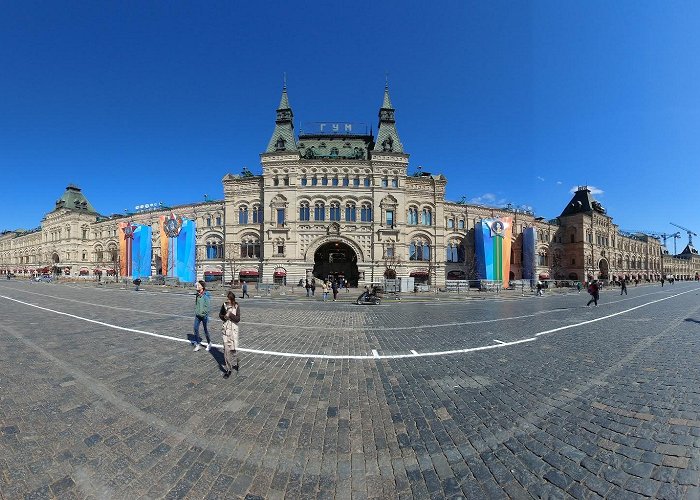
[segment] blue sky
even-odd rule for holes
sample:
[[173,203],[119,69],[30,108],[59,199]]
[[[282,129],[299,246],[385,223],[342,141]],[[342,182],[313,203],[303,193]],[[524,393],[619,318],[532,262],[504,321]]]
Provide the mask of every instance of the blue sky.
[[259,173],[259,157],[270,137],[285,71],[295,122],[346,121],[376,124],[387,72],[399,131],[413,171],[417,166],[448,176],[448,199],[532,207],[539,216],[555,218],[571,198],[570,188],[583,184],[595,187],[597,197],[622,228],[671,232],[670,220],[700,232],[696,193],[700,185],[700,94],[696,88],[700,77],[700,2],[497,2],[233,2],[35,2],[5,1],[0,26],[0,163],[4,187],[0,229],[36,227],[69,182],[79,185],[99,212],[110,214],[151,201],[174,205],[223,196],[221,178],[246,166]]

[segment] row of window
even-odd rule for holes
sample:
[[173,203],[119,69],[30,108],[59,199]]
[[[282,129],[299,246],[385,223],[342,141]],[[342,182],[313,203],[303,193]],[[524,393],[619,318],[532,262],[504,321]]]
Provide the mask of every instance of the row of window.
[[[326,207],[324,202],[316,202],[313,207],[314,221],[326,221]],[[353,203],[349,203],[345,205],[345,221],[350,222],[355,222],[358,220],[357,215],[357,206]],[[360,222],[372,222],[373,218],[372,208],[370,204],[362,204],[360,207]],[[330,204],[328,213],[330,221],[341,221],[341,209],[340,204],[335,202]],[[311,207],[309,203],[304,202],[300,204],[299,217],[299,221],[310,221]]]
[[[361,184],[364,187],[371,187],[371,177],[366,177],[362,178],[358,177],[353,177],[352,180],[349,176],[339,177],[330,177],[324,176],[320,177],[316,176],[308,177],[305,176],[300,178],[300,186],[315,186],[319,185],[324,186],[339,186],[348,187],[352,185],[354,187],[360,187]],[[381,187],[398,187],[398,178],[382,178],[380,182]],[[275,179],[276,185],[278,185],[277,179]],[[284,185],[288,185],[288,181],[286,178],[287,183]]]

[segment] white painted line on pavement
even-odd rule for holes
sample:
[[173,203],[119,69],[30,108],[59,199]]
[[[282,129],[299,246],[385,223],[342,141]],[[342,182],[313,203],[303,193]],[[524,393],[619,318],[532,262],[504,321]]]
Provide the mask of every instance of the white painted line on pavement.
[[493,339],[493,341],[498,343],[501,344],[506,344],[506,343],[502,341],[497,339]]
[[418,354],[418,352],[414,350],[410,350],[410,351],[412,354],[417,356]]
[[578,323],[564,326],[540,332],[535,334],[535,337],[564,330],[597,322],[617,316],[645,307],[649,305],[668,300],[672,298],[692,292],[697,292],[697,289],[692,289],[659,299],[621,311],[604,316]]
[[[379,355],[374,348],[371,355],[329,355],[309,353],[293,353],[261,350],[257,349],[239,348],[240,351],[245,352],[283,357],[344,360],[389,359],[399,359],[417,357],[428,357],[475,352],[510,346],[535,341],[540,336],[597,322],[630,312],[649,305],[671,299],[698,290],[694,288],[683,292],[659,299],[613,314],[537,333],[532,337],[510,342],[477,347],[442,351],[426,352],[419,354],[412,350],[410,354]],[[189,340],[115,325],[36,305],[6,296],[0,295],[1,298],[42,310],[122,331],[126,331],[189,344]],[[222,348],[221,344],[211,344],[218,348]]]

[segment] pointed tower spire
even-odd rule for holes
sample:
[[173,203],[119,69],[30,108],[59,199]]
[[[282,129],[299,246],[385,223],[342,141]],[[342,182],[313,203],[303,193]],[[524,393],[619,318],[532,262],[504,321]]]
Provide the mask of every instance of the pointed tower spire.
[[297,148],[293,127],[293,113],[289,103],[286,85],[286,74],[285,72],[282,94],[278,108],[276,112],[276,124],[271,138],[266,149],[265,153],[280,151],[295,151]]
[[376,141],[373,151],[382,152],[396,152],[403,153],[403,147],[399,138],[395,125],[395,111],[390,100],[388,82],[388,77],[387,75],[382,106],[379,112],[379,122]]

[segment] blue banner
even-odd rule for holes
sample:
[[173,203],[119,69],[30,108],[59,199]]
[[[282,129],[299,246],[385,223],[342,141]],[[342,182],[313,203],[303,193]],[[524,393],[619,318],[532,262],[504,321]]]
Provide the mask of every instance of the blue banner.
[[152,240],[152,230],[150,226],[142,225],[137,225],[133,232],[132,253],[131,255],[132,259],[131,266],[133,279],[151,276]]
[[536,251],[537,231],[535,227],[526,227],[523,231],[523,274],[522,278],[525,279],[533,280],[537,279],[536,272]]

